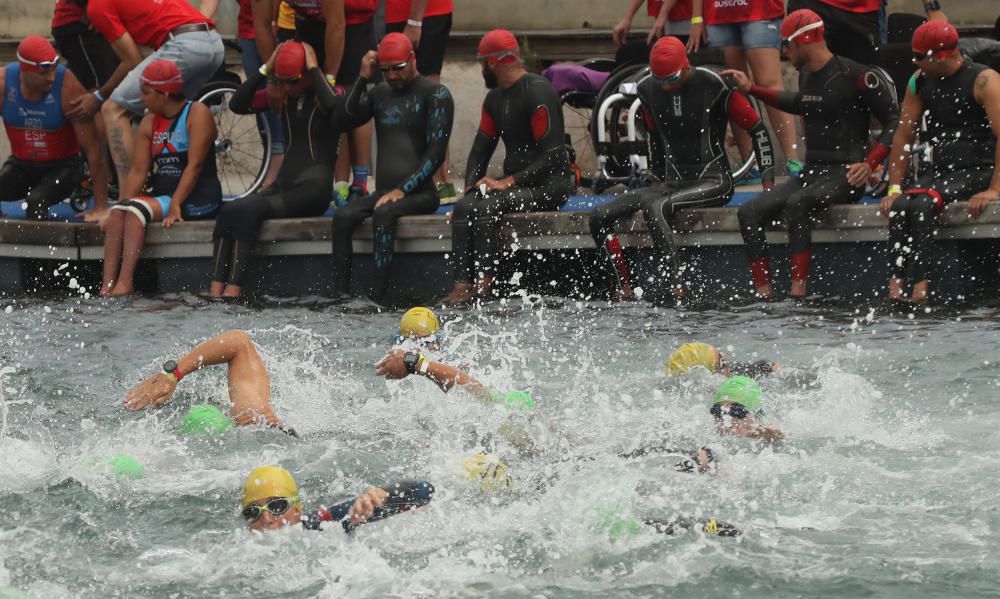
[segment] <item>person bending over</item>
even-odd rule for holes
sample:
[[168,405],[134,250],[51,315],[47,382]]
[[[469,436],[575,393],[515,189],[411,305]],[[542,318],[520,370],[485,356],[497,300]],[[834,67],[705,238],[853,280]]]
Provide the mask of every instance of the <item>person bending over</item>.
[[750,377],[756,379],[762,378],[780,369],[780,364],[766,360],[761,360],[754,362],[730,362],[719,349],[706,343],[698,342],[690,342],[682,345],[670,355],[664,369],[668,376],[680,376],[686,373],[692,368],[700,366],[712,373],[720,373],[726,376],[734,376],[738,375]]
[[[516,38],[509,31],[499,29],[486,33],[479,45],[478,56],[488,92],[483,104],[480,126],[473,143],[466,168],[465,195],[454,207],[452,222],[452,254],[454,287],[444,301],[448,303],[464,303],[489,294],[497,261],[498,229],[500,220],[506,213],[555,210],[563,205],[573,189],[559,97],[549,80],[525,70]],[[502,179],[496,179],[486,176],[490,158],[502,137],[506,151]]]
[[[811,219],[814,214],[834,204],[853,202],[860,198],[873,171],[888,155],[890,141],[899,121],[899,111],[890,87],[892,83],[884,80],[867,67],[831,53],[824,39],[824,23],[812,10],[801,9],[787,16],[781,26],[783,45],[792,64],[799,68],[799,92],[781,92],[751,84],[747,76],[740,71],[724,71],[735,79],[742,90],[781,110],[802,116],[805,124],[806,159],[804,168],[797,178],[791,178],[745,203],[738,210],[741,233],[747,247],[752,278],[757,295],[769,299],[773,297],[772,272],[764,228],[781,217],[787,222],[791,265],[791,297],[804,297],[807,292],[807,280],[811,254]],[[869,144],[871,116],[881,123],[882,129],[875,143]]]
[[293,436],[297,436],[294,430],[283,423],[274,412],[270,400],[270,381],[265,366],[250,337],[243,330],[231,330],[205,341],[177,360],[170,360],[164,363],[161,371],[154,374],[128,392],[123,401],[124,407],[133,412],[149,407],[160,408],[171,399],[178,383],[185,377],[206,365],[227,364],[229,395],[232,404],[230,415],[236,425],[246,426],[259,425],[275,427]]
[[32,220],[46,220],[50,206],[67,198],[83,177],[83,166],[80,156],[81,145],[91,167],[94,183],[95,209],[83,216],[90,220],[107,209],[109,174],[100,137],[93,116],[82,116],[72,119],[67,116],[72,102],[87,93],[76,77],[58,62],[60,57],[50,43],[40,36],[34,35],[21,40],[17,48],[17,60],[0,69],[0,111],[11,149],[10,155],[0,168],[0,201],[26,201],[27,217]]
[[[930,265],[935,261],[934,240],[937,218],[945,203],[968,199],[970,216],[977,219],[989,203],[1000,198],[1000,112],[1000,74],[961,56],[958,47],[958,34],[954,27],[943,21],[933,20],[922,25],[915,31],[911,43],[917,70],[907,84],[900,125],[893,139],[889,176],[889,191],[880,204],[881,212],[889,217],[889,243],[890,261],[889,298],[922,303],[928,301]],[[926,118],[927,130],[920,137],[933,145],[933,163],[928,171],[904,188],[911,150],[921,118]],[[906,297],[904,290],[907,280],[913,283],[912,295]]]
[[306,530],[320,530],[324,522],[339,522],[346,532],[350,532],[359,525],[377,521],[393,515],[429,504],[435,491],[433,485],[424,481],[401,481],[391,485],[371,488],[354,498],[332,505],[319,507],[309,511],[303,511],[298,486],[290,472],[278,466],[269,465],[258,467],[251,471],[244,483],[241,498],[241,514],[250,529],[256,531],[268,531],[301,524]]
[[319,69],[315,52],[308,44],[291,41],[279,46],[259,72],[251,74],[231,100],[230,107],[235,113],[244,114],[266,110],[268,106],[256,93],[261,80],[270,76],[269,93],[277,90],[285,97],[280,116],[286,142],[285,157],[274,184],[263,191],[226,204],[218,215],[213,235],[212,281],[207,297],[236,297],[241,295],[255,242],[262,223],[267,219],[321,216],[329,207],[332,187],[332,167],[335,162],[339,144],[338,113],[343,108],[343,98],[335,94]]
[[[455,105],[447,88],[418,74],[412,42],[403,33],[388,33],[376,51],[371,51],[362,59],[361,76],[347,98],[344,129],[348,129],[374,119],[379,150],[375,192],[337,208],[332,221],[334,267],[338,294],[350,295],[353,230],[368,216],[373,218],[373,255],[376,271],[371,297],[378,299],[384,296],[388,287],[390,270],[393,261],[396,223],[402,215],[433,214],[441,203],[432,177],[444,160],[452,127]],[[367,92],[367,85],[374,77],[376,68],[382,71],[385,80]]]
[[671,226],[674,214],[681,209],[724,206],[731,198],[734,187],[723,143],[730,118],[750,133],[758,162],[763,172],[765,188],[774,184],[773,156],[770,139],[763,122],[744,95],[712,70],[690,66],[683,43],[677,37],[664,37],[657,41],[650,53],[650,76],[639,83],[637,93],[642,105],[642,113],[654,141],[651,152],[659,153],[665,147],[665,172],[655,174],[663,179],[664,183],[629,192],[610,202],[594,209],[590,216],[590,230],[597,246],[603,249],[609,265],[617,276],[615,299],[633,299],[633,289],[619,240],[613,231],[617,221],[640,210],[652,237],[661,271],[669,260],[674,293],[682,294],[680,266]]
[[[217,129],[209,108],[203,104],[185,99],[181,92],[183,85],[181,72],[172,61],[159,60],[148,64],[141,75],[141,98],[148,111],[138,128],[127,178],[121,188],[121,200],[111,210],[103,225],[105,234],[103,276],[100,296],[124,296],[133,293],[133,276],[144,244],[145,228],[149,223],[161,221],[168,228],[179,222],[213,218],[222,205],[222,188],[218,178],[214,147]],[[152,188],[148,195],[142,195],[151,168],[153,169]]]
[[716,422],[718,434],[760,439],[767,442],[777,441],[784,438],[784,434],[778,428],[762,425],[756,420],[764,414],[759,383],[743,375],[728,378],[719,388],[710,411]]

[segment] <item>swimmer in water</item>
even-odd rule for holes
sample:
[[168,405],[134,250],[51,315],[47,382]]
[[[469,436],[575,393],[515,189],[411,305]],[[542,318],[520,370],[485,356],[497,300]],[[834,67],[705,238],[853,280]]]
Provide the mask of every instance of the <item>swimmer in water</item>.
[[411,308],[404,313],[400,320],[399,332],[393,339],[394,345],[414,345],[426,351],[436,352],[441,350],[444,338],[439,318],[431,309],[419,306]]
[[354,498],[333,505],[317,508],[305,513],[299,499],[299,490],[296,482],[288,470],[275,466],[260,466],[251,472],[244,483],[241,501],[241,513],[249,528],[256,531],[274,530],[299,524],[310,530],[320,530],[323,522],[339,522],[347,533],[363,523],[377,521],[402,512],[427,505],[431,500],[435,490],[430,483],[422,481],[402,481],[386,487],[371,488]]
[[670,355],[664,369],[668,376],[680,376],[686,373],[693,367],[700,366],[705,368],[712,373],[720,373],[726,376],[745,376],[757,379],[767,376],[779,370],[782,366],[775,362],[764,360],[753,362],[730,362],[719,349],[706,343],[698,342],[690,342],[682,345]]
[[205,341],[177,360],[170,360],[164,363],[161,371],[154,374],[127,393],[123,402],[125,409],[137,411],[149,406],[160,408],[170,400],[179,382],[186,376],[205,366],[225,363],[228,367],[229,396],[232,403],[229,415],[236,425],[263,425],[277,428],[293,436],[298,436],[292,428],[284,424],[276,415],[271,404],[269,378],[264,364],[249,335],[241,330],[231,330]]
[[777,441],[784,438],[784,434],[778,428],[762,425],[756,419],[764,414],[761,398],[761,389],[758,383],[749,377],[737,376],[728,379],[721,385],[716,393],[714,402],[709,411],[714,416],[719,434],[760,439],[767,442]]

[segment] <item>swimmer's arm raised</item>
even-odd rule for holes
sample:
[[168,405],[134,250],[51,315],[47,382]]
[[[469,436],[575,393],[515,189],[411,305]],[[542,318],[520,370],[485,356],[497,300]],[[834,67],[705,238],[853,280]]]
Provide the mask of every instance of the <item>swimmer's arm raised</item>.
[[[449,365],[424,358],[426,362],[426,373],[422,367],[418,372],[438,385],[442,391],[447,392],[456,385],[460,385],[469,392],[478,397],[487,397],[487,390],[476,378],[466,372]],[[400,348],[392,351],[376,365],[376,375],[391,380],[404,378],[409,376],[403,361],[406,352]]]
[[306,528],[318,528],[319,523],[327,521],[340,521],[347,532],[364,523],[377,521],[402,512],[427,505],[431,500],[435,490],[433,485],[425,481],[401,481],[383,488],[370,488],[359,496],[337,504],[319,509],[306,519]]

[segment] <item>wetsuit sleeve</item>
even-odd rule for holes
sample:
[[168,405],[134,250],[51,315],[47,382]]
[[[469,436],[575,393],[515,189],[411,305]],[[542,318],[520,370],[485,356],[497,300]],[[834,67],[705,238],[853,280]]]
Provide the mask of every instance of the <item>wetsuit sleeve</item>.
[[[765,87],[753,85],[748,94],[758,99],[769,105],[774,106],[785,112],[792,114],[801,115],[803,111],[803,100],[804,96],[798,92],[778,91]],[[822,101],[822,97],[812,96],[809,97]]]
[[768,375],[773,371],[773,363],[766,360],[762,360],[751,363],[741,362],[733,362],[729,363],[730,376],[746,376],[751,378],[758,379]]
[[[390,496],[384,505],[376,509],[366,523],[377,521],[402,512],[426,505],[430,502],[435,491],[431,483],[424,481],[402,481],[383,488]],[[356,499],[352,498],[343,502],[320,508],[303,516],[302,521],[304,527],[317,530],[322,522],[339,521],[347,533],[357,527],[346,518]]]
[[430,93],[426,137],[426,149],[420,161],[418,169],[407,178],[399,187],[404,193],[410,193],[419,188],[427,182],[443,163],[446,155],[454,118],[454,101],[448,89],[443,86],[438,86]]
[[469,189],[481,178],[486,174],[490,158],[495,150],[499,140],[499,132],[494,118],[489,109],[488,104],[484,102],[482,109],[480,125],[473,142],[467,162],[465,188]]
[[254,71],[250,75],[240,86],[230,100],[229,106],[232,111],[238,114],[250,114],[256,112],[252,105],[260,83],[264,80],[264,76],[258,71]]
[[565,138],[563,128],[553,126],[555,114],[562,114],[559,98],[553,87],[546,82],[545,84],[534,84],[528,91],[528,105],[535,106],[530,117],[533,138],[537,145],[536,158],[527,167],[516,173],[510,173],[517,185],[539,184],[545,176],[560,170],[560,162],[566,162]]
[[882,126],[882,131],[877,140],[869,150],[864,160],[868,165],[874,168],[888,156],[892,142],[892,138],[899,123],[900,113],[899,107],[891,91],[887,87],[888,83],[874,73],[869,70],[865,69],[858,79],[857,83],[861,97],[871,112]]
[[731,119],[750,134],[758,166],[764,183],[774,183],[774,157],[773,146],[768,132],[761,117],[740,90],[733,89],[730,94],[727,101],[727,111]]
[[325,76],[320,68],[314,66],[309,72],[316,99],[322,110],[328,115],[336,113],[338,108],[342,106],[343,99],[334,92],[326,81]]
[[372,97],[367,91],[369,81],[363,77],[359,77],[353,86],[347,98],[344,113],[344,123],[345,129],[353,129],[365,123],[372,118],[374,112],[371,101]]

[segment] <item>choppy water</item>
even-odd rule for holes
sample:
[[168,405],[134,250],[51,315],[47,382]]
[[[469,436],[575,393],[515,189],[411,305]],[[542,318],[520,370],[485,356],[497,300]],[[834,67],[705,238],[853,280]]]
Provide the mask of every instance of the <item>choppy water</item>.
[[[787,304],[695,312],[555,300],[533,302],[517,299],[472,310],[445,311],[448,361],[467,363],[490,386],[531,390],[541,414],[527,419],[454,392],[445,396],[425,380],[387,382],[371,375],[396,328],[400,313],[378,313],[368,306],[225,307],[174,297],[113,303],[39,299],[0,304],[0,363],[4,403],[0,452],[0,595],[43,597],[554,597],[995,596],[1000,581],[997,542],[1000,455],[997,316],[993,308],[911,317],[869,314],[850,308],[795,308]],[[160,411],[132,415],[119,407],[127,388],[208,336],[234,326],[249,329],[266,359],[277,413],[304,435],[299,441],[272,431],[242,429],[211,440],[180,437],[176,429],[187,405],[225,398],[224,368],[205,370],[184,380],[174,401]],[[265,536],[246,532],[237,516],[238,489],[250,468],[278,462],[296,473],[306,506],[341,498],[407,476],[431,480],[439,490],[429,510],[362,527],[350,538],[335,526],[318,533],[293,528]],[[715,437],[707,405],[720,376],[666,380],[661,367],[671,348],[691,338],[718,344],[734,358],[773,357],[787,368],[764,384],[769,423],[783,428],[788,439],[775,449]],[[612,503],[653,516],[714,516],[744,526],[743,538],[720,538],[692,532],[669,538],[649,530],[614,540],[594,527],[595,507]],[[702,476],[676,473],[667,459],[621,462],[613,453],[664,439],[680,444],[710,443],[722,457],[718,473]],[[483,495],[462,478],[457,464],[481,443],[489,443],[511,468],[516,486],[507,494]],[[117,480],[101,460],[120,451],[136,456],[147,469],[140,481]],[[493,433],[512,423],[525,428],[538,451],[520,454]]]

